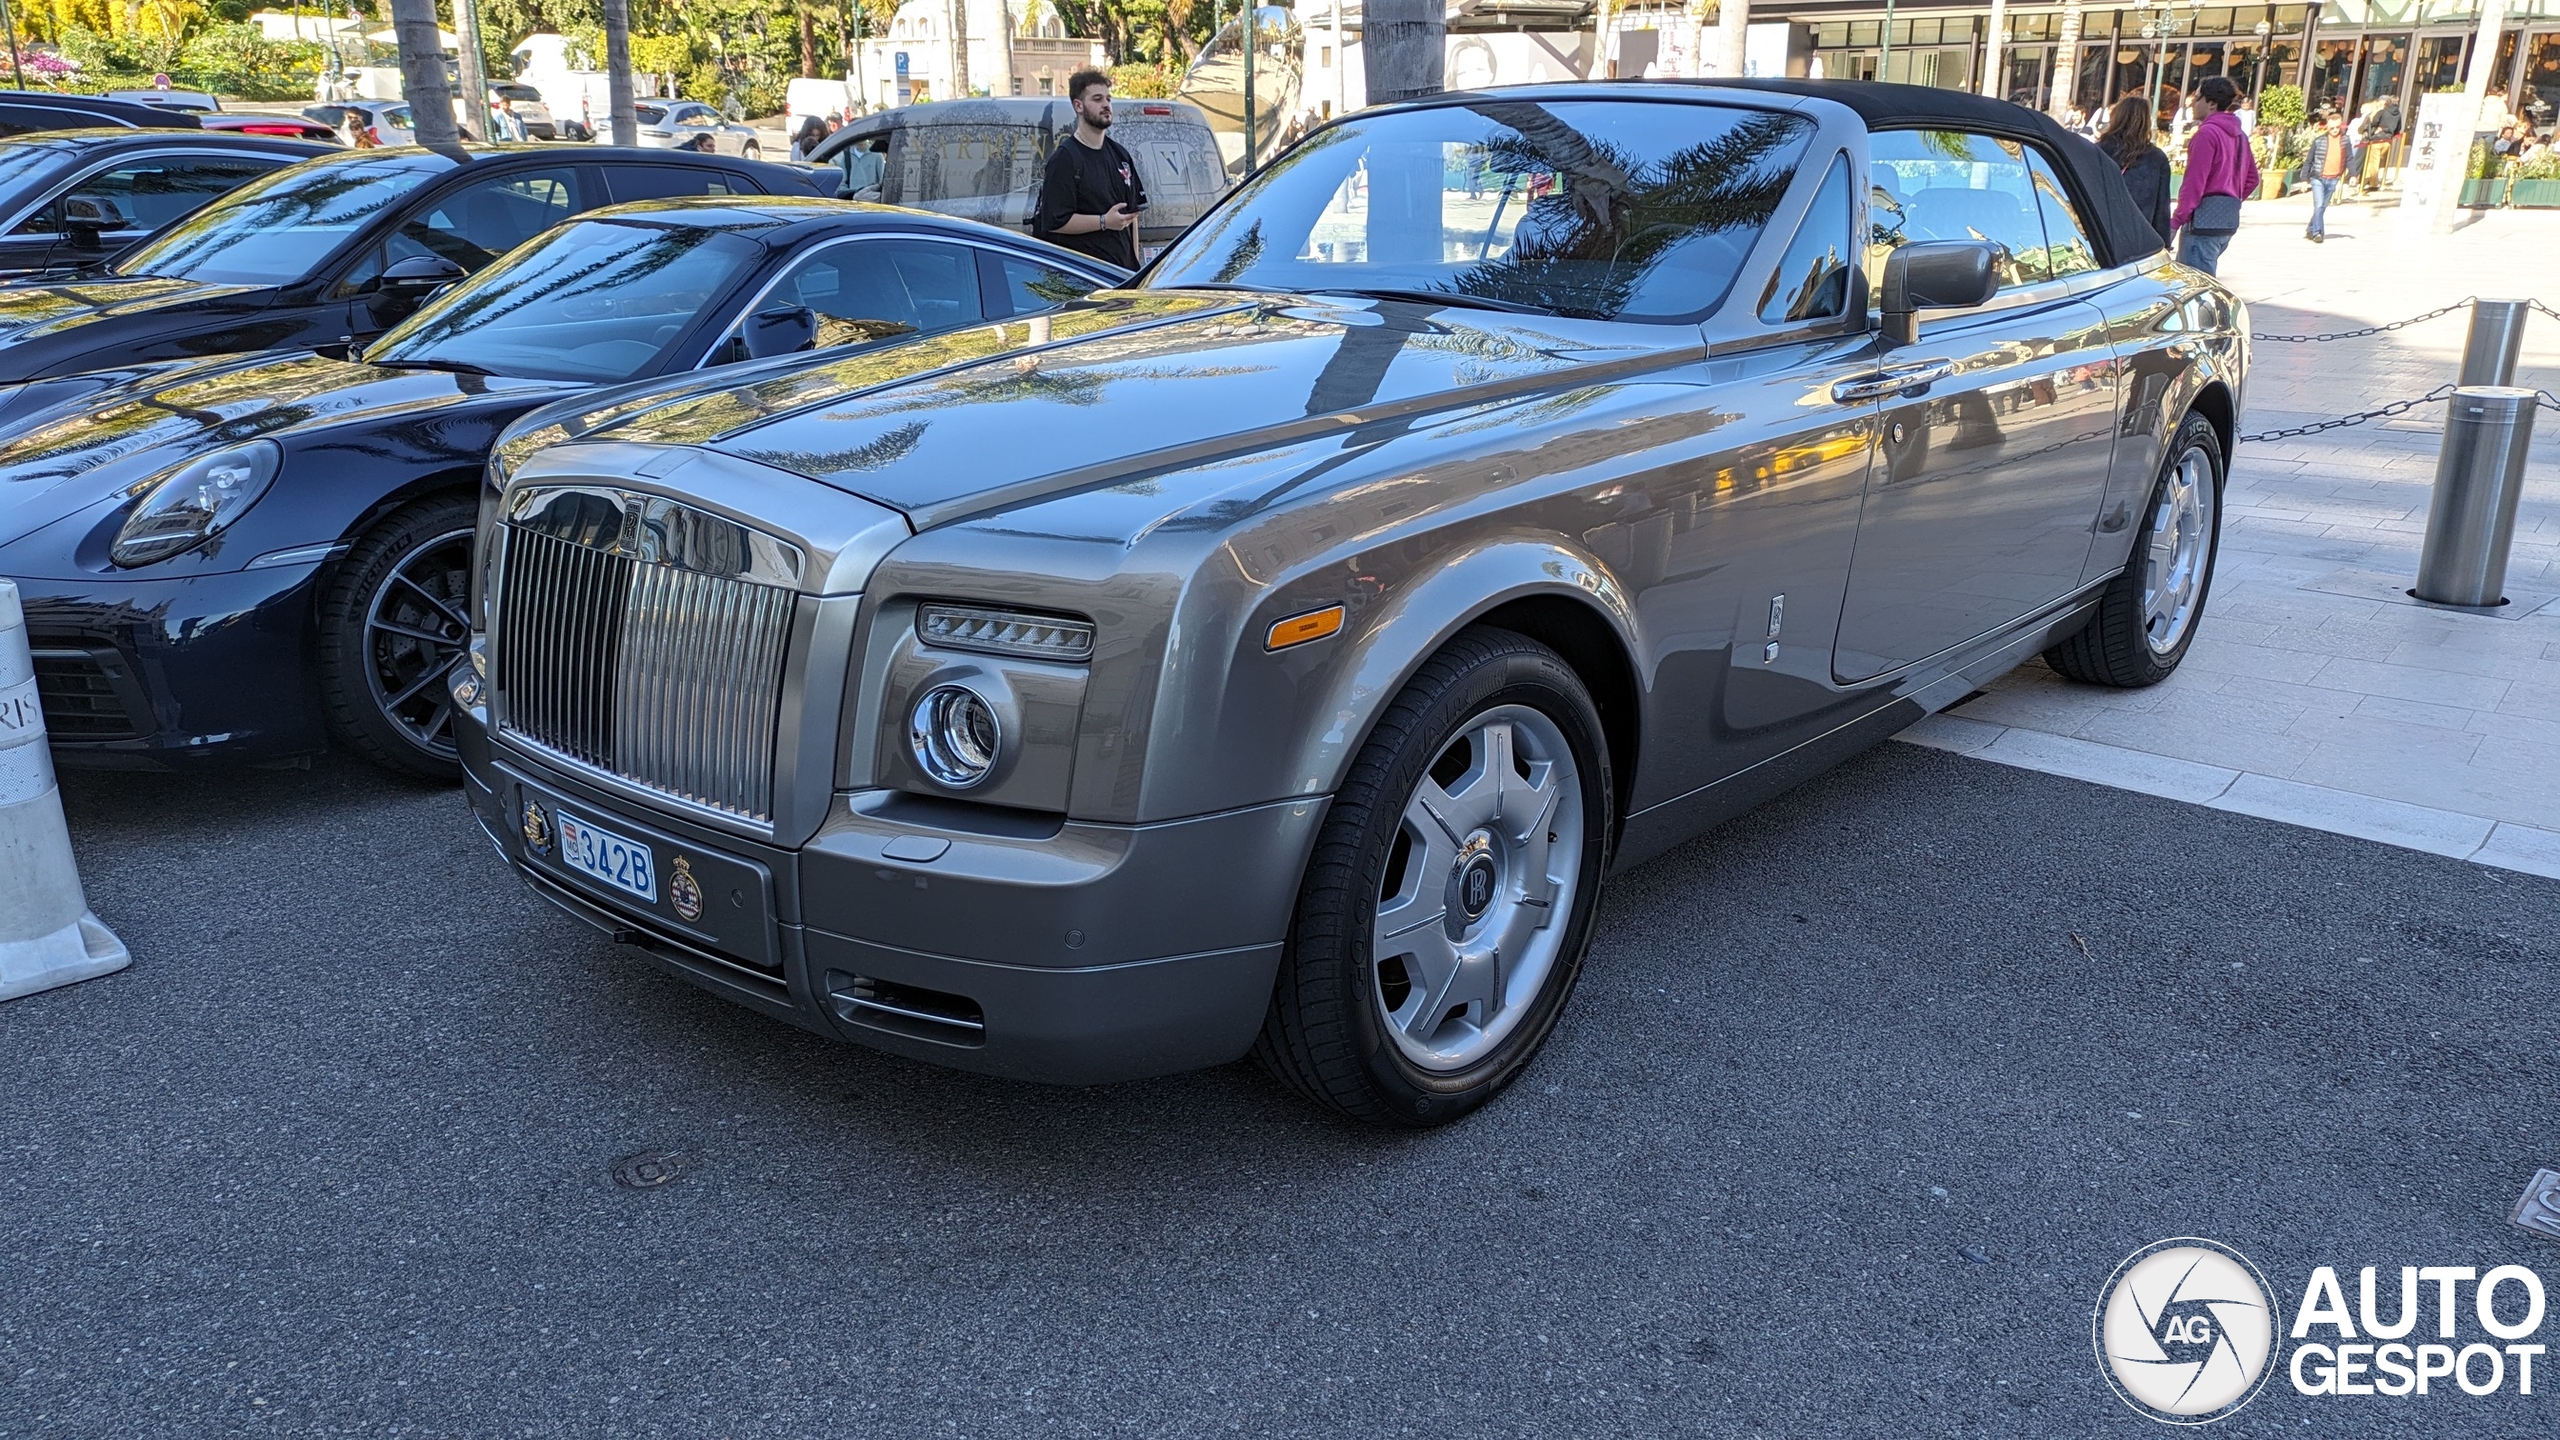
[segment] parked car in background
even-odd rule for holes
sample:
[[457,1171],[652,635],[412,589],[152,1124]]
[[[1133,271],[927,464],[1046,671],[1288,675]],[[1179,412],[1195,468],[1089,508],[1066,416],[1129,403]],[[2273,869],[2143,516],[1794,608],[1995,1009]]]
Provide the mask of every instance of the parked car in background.
[[92,269],[252,180],[312,157],[339,152],[334,144],[197,130],[116,129],[48,130],[0,139],[0,279],[17,280]]
[[350,100],[311,105],[300,112],[305,118],[338,130],[347,111],[356,112],[377,146],[389,147],[414,144],[414,124],[411,111],[405,101]]
[[[816,150],[811,159],[838,168],[840,196],[953,214],[990,224],[1028,229],[1048,157],[1075,124],[1072,108],[1064,98],[1010,97],[932,102],[886,109],[850,122]],[[1167,100],[1117,100],[1111,135],[1136,159],[1150,202],[1139,227],[1142,247],[1162,246],[1196,219],[1228,188],[1226,169],[1205,115],[1193,105]]]
[[495,82],[489,86],[492,104],[502,97],[511,102],[515,116],[524,126],[529,140],[548,141],[561,138],[555,119],[548,107],[540,90],[531,85],[515,82]]
[[624,150],[581,151],[468,145],[452,152],[410,147],[335,152],[250,183],[129,252],[93,280],[0,287],[0,385],[146,361],[228,353],[358,347],[410,315],[423,300],[563,219],[610,204],[687,195],[811,194],[805,170],[726,159]]
[[106,98],[196,114],[218,113],[223,109],[218,98],[210,93],[150,88],[106,92]]
[[0,90],[0,136],[34,131],[110,127],[167,129],[191,129],[199,127],[198,117],[184,111],[93,96],[42,91]]
[[310,118],[247,112],[202,116],[201,128],[213,132],[311,140],[336,144],[340,133],[332,126]]
[[[705,154],[734,155],[754,161],[763,158],[759,133],[753,127],[728,120],[717,110],[703,102],[647,100],[635,104],[638,143],[642,148],[687,150]],[[609,117],[600,113],[594,117],[597,143],[610,142]]]
[[[2213,277],[2170,263],[2103,154],[2033,110],[1915,85],[1772,81],[1528,85],[1366,110],[1318,130],[1210,210],[1139,281],[1020,326],[963,332],[568,426],[525,427],[497,447],[459,723],[468,792],[487,833],[535,891],[713,992],[805,1027],[947,1066],[1084,1084],[1256,1057],[1314,1102],[1373,1124],[1438,1125],[1478,1107],[1530,1063],[1573,991],[1605,880],[1950,705],[2033,654],[2080,681],[2139,687],[2177,669],[2202,621],[2249,350],[2246,309]],[[1716,1022],[1712,954],[1678,1005]]]
[[510,420],[567,395],[750,362],[815,346],[844,357],[987,322],[1022,321],[1123,276],[1076,254],[960,221],[807,197],[673,199],[605,209],[554,228],[421,311],[353,361],[305,355],[163,363],[24,388],[0,405],[0,573],[16,577],[26,606],[49,736],[66,762],[125,763],[277,758],[341,743],[394,770],[455,776],[448,669],[462,653],[474,523],[489,446]]

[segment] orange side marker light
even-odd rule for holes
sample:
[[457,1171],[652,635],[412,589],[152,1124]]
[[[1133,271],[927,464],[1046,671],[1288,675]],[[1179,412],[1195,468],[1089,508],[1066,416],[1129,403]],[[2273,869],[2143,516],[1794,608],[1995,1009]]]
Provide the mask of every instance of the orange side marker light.
[[1275,651],[1327,638],[1339,632],[1345,620],[1345,608],[1339,604],[1278,621],[1271,626],[1266,641],[1266,650]]

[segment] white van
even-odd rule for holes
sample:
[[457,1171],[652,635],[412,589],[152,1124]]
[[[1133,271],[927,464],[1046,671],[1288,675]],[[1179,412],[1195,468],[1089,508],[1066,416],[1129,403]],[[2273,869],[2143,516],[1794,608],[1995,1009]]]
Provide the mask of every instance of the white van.
[[[1048,157],[1076,123],[1065,98],[1003,97],[923,103],[886,109],[852,121],[820,147],[815,158],[840,169],[839,197],[913,207],[1019,230],[1030,226]],[[1149,255],[1179,234],[1229,188],[1229,176],[1206,116],[1198,108],[1177,100],[1116,98],[1111,134],[1135,159],[1150,202],[1138,228],[1142,254]]]
[[844,80],[823,78],[792,78],[787,82],[784,127],[786,135],[795,135],[804,119],[812,116],[840,121],[851,119],[853,112],[853,100],[850,88]]

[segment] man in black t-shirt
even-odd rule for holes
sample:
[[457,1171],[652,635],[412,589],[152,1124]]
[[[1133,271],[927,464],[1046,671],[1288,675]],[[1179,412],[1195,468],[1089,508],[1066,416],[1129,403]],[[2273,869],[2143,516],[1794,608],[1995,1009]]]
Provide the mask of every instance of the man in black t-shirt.
[[1048,161],[1034,224],[1035,236],[1133,271],[1140,264],[1136,238],[1139,215],[1148,201],[1130,153],[1106,134],[1112,122],[1111,80],[1100,70],[1083,69],[1071,76],[1068,96],[1078,120],[1072,132],[1060,142]]

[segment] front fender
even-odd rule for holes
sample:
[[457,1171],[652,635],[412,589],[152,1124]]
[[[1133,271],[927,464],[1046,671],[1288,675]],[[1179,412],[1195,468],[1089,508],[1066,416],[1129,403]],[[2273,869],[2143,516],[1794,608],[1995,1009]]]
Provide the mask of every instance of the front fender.
[[[1299,687],[1306,701],[1288,730],[1276,735],[1263,732],[1277,718],[1264,713],[1234,713],[1215,750],[1229,754],[1278,753],[1286,757],[1280,776],[1290,795],[1330,794],[1342,784],[1350,765],[1389,704],[1427,661],[1462,630],[1503,606],[1544,597],[1584,607],[1600,616],[1621,648],[1621,660],[1644,653],[1637,616],[1615,577],[1594,557],[1551,537],[1494,537],[1394,586],[1350,622],[1336,639],[1307,647],[1332,646],[1333,653],[1308,667]],[[1305,609],[1281,599],[1265,606],[1247,635],[1251,646],[1237,657],[1239,667],[1299,664],[1287,653],[1262,653],[1258,641],[1272,622]],[[1633,757],[1614,757],[1622,769]]]

